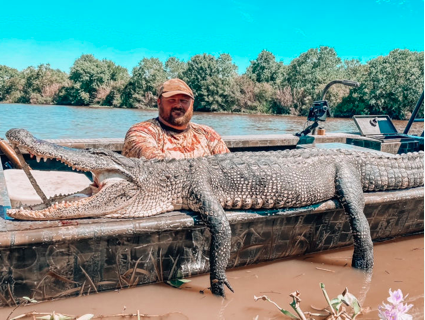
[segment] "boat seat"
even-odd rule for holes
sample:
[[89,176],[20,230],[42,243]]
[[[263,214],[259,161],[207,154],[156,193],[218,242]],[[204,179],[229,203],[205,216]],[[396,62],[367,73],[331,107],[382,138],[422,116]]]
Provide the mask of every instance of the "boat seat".
[[[81,173],[58,171],[50,171],[30,170],[41,189],[48,198],[58,194],[68,194],[80,191],[87,187],[91,182],[87,177],[87,176]],[[4,170],[4,173],[6,185],[12,208],[20,207],[22,205],[28,205],[37,204],[43,202],[37,194],[23,170],[15,169]]]

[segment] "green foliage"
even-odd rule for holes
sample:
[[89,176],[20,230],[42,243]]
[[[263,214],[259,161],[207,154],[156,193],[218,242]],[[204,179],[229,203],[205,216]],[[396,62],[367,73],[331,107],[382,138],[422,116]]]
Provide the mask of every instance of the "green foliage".
[[233,64],[231,57],[227,54],[222,54],[217,58],[211,55],[205,54],[193,56],[188,62],[186,70],[183,73],[183,78],[192,89],[195,95],[194,111],[231,111],[235,103],[233,97],[231,88],[233,87],[237,69],[236,65]]
[[113,62],[109,60],[102,60],[102,64],[103,62],[105,64],[109,74],[109,79],[106,80],[109,82],[113,82],[124,83],[128,82],[128,81],[130,77],[127,69],[123,67],[117,65]]
[[146,108],[156,107],[158,85],[171,78],[179,78],[185,80],[192,89],[196,98],[194,105],[195,111],[215,111],[306,115],[314,100],[320,99],[325,85],[335,79],[347,79],[361,82],[360,88],[351,88],[341,85],[332,86],[326,96],[336,117],[350,117],[356,114],[386,114],[395,119],[403,119],[408,117],[424,88],[424,52],[414,52],[407,50],[393,50],[386,56],[382,56],[364,63],[356,59],[341,61],[333,48],[322,46],[303,53],[288,65],[278,62],[272,53],[264,50],[252,61],[244,74],[239,75],[230,55],[222,54],[216,58],[210,54],[195,55],[187,63],[172,56],[163,64],[158,58],[143,58],[133,70],[131,77],[126,69],[109,60],[98,60],[92,55],[82,55],[74,62],[69,75],[59,70],[52,69],[49,64],[42,64],[37,67],[28,67],[23,72],[0,64],[0,101],[12,103],[19,102],[23,103],[85,105],[95,104],[115,107]]
[[40,64],[37,68],[29,67],[21,72],[25,80],[22,89],[22,95],[19,100],[19,102],[36,104],[51,104],[56,100],[58,93],[62,87],[69,85],[68,74],[57,69],[52,69],[49,64]]
[[174,57],[170,57],[165,63],[165,68],[167,76],[167,79],[172,79],[177,78],[182,79],[183,77],[183,73],[186,69],[187,65],[184,61],[179,60],[179,59]]
[[20,74],[18,70],[8,67],[4,65],[0,65],[0,101],[11,102],[17,102],[22,94],[22,89],[24,81]]
[[417,100],[424,89],[424,53],[398,49],[393,51],[387,56],[381,56],[368,62],[366,66],[353,66],[351,72],[359,74],[358,77],[361,82],[361,87],[351,90],[349,95],[335,108],[335,116],[351,116],[355,114],[386,114],[395,119],[405,119],[413,109]]
[[107,64],[97,59],[93,55],[89,55],[83,55],[75,61],[71,69],[69,77],[73,82],[75,87],[72,91],[73,104],[78,104],[87,105],[92,104],[95,98],[97,90],[111,78]]
[[233,100],[236,102],[231,112],[258,113],[287,114],[291,113],[292,99],[291,91],[289,87],[275,89],[270,83],[263,82],[261,83],[251,80],[246,74],[235,78],[234,84],[232,90]]
[[120,107],[122,106],[122,102],[121,95],[127,82],[123,81],[118,81],[113,83],[112,83],[110,87],[106,90],[106,94],[103,100],[99,102],[100,105],[116,107]]
[[274,114],[296,114],[295,110],[293,107],[293,98],[292,94],[291,89],[289,86],[285,86],[287,87],[277,89],[275,93],[275,96],[270,108],[270,112]]
[[69,86],[60,90],[56,103],[60,104],[83,105],[97,104],[106,105],[111,104],[117,106],[120,104],[119,94],[115,93],[117,88],[121,88],[129,81],[129,75],[127,69],[117,65],[113,62],[109,60],[98,60],[92,55],[83,55],[75,61],[71,69],[69,78],[72,82]]
[[265,82],[270,84],[275,87],[282,85],[283,82],[286,81],[286,77],[287,67],[281,62],[277,62],[275,56],[269,51],[264,50],[258,55],[257,59],[250,62],[250,65],[247,69],[245,74],[252,80],[260,83]]
[[124,88],[121,98],[123,107],[136,108],[144,108],[156,106],[157,94],[157,89],[166,79],[166,72],[164,69],[163,63],[157,58],[144,58],[139,62],[138,66],[133,69],[132,76]]
[[344,70],[341,59],[337,55],[334,49],[326,46],[322,46],[318,48],[311,49],[292,60],[288,68],[288,83],[293,91],[294,106],[300,114],[304,114],[308,111],[313,101],[321,98],[321,93],[327,83],[333,80],[342,78]]
[[11,68],[4,65],[0,65],[0,101],[5,100],[8,94],[6,90],[8,82],[11,79],[18,76],[20,72],[16,69]]
[[253,113],[258,112],[259,104],[257,103],[256,90],[256,84],[258,84],[245,75],[243,75],[235,78],[234,84],[232,88],[232,96],[235,101],[235,105],[232,111],[236,112]]
[[69,77],[74,83],[79,83],[81,88],[86,91],[89,91],[91,88],[99,86],[105,82],[107,78],[107,66],[90,54],[86,54],[77,59],[71,69]]

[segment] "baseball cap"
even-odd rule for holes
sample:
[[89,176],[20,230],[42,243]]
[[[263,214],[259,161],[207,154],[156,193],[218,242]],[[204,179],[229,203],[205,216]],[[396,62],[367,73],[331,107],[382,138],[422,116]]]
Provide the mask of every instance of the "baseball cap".
[[183,80],[175,78],[176,79],[172,79],[168,80],[162,84],[158,91],[158,97],[165,96],[163,97],[168,97],[179,94],[183,94],[189,96],[194,100],[194,96],[192,91],[190,88]]

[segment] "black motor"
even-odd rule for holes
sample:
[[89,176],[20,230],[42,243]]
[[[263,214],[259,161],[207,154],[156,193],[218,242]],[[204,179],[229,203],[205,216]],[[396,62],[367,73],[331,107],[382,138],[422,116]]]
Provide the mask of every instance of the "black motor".
[[312,106],[309,111],[307,118],[307,125],[309,121],[313,121],[313,124],[310,125],[302,131],[294,135],[302,137],[307,135],[313,131],[313,135],[319,126],[319,121],[325,122],[327,116],[332,116],[331,110],[327,100],[324,100],[326,93],[331,86],[335,84],[343,84],[347,86],[354,87],[359,87],[359,83],[355,81],[347,80],[334,80],[327,84],[323,91],[321,100],[314,101]]

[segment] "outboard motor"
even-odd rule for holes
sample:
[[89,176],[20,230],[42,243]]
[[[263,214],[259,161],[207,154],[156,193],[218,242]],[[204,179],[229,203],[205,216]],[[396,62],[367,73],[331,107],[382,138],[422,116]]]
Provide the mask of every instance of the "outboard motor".
[[337,84],[343,84],[347,86],[354,87],[359,87],[359,83],[355,81],[347,80],[334,80],[327,84],[323,91],[321,100],[314,101],[312,106],[309,111],[307,118],[307,125],[310,121],[314,122],[302,131],[295,134],[295,136],[304,137],[311,133],[316,135],[317,129],[321,127],[319,127],[319,121],[322,122],[326,121],[326,116],[332,116],[331,110],[328,102],[325,98],[326,93],[332,85]]

